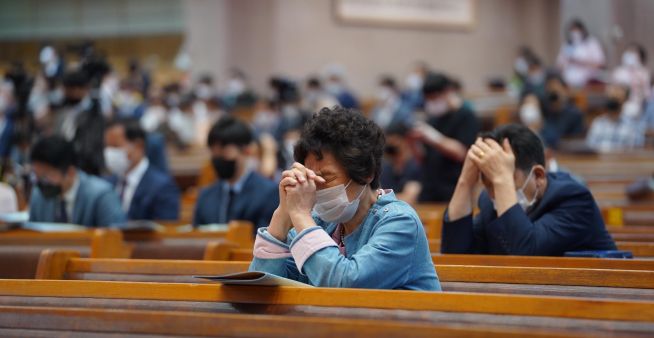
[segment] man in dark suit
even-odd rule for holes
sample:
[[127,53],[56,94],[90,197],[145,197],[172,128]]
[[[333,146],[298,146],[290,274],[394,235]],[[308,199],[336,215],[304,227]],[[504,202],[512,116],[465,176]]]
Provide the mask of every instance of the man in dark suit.
[[[600,212],[589,190],[564,173],[546,173],[542,141],[526,127],[518,125],[505,125],[477,139],[468,152],[453,196],[445,215],[442,236],[442,253],[469,253],[521,255],[560,256],[569,251],[604,250],[615,250],[616,246],[607,231]],[[478,201],[480,212],[473,220],[472,211],[473,192],[480,176],[485,189]]]
[[127,214],[129,220],[177,220],[179,216],[180,200],[180,193],[174,181],[168,174],[151,164],[146,156],[146,142],[147,136],[137,120],[127,119],[113,121],[108,124],[104,136],[105,140],[104,157],[107,170],[115,177],[116,185],[116,190],[120,196],[123,209]]
[[31,193],[29,216],[30,222],[44,222],[71,223],[93,227],[110,226],[125,222],[125,215],[120,206],[120,202],[115,192],[109,184],[100,178],[86,174],[75,166],[76,157],[73,145],[60,136],[52,136],[39,140],[32,149],[31,156],[31,163],[37,182]]
[[279,201],[277,186],[274,182],[258,174],[251,158],[253,137],[250,128],[243,122],[235,118],[228,116],[217,121],[210,131],[208,137],[208,143],[212,156],[212,163],[218,178],[217,182],[201,191],[196,206],[193,222],[195,226],[216,223],[226,223],[232,220],[247,220],[252,222],[256,228],[267,226]]

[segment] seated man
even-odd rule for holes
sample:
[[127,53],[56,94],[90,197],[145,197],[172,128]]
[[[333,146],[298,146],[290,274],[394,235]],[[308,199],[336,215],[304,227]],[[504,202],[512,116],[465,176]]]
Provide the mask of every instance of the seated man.
[[106,128],[104,136],[105,142],[104,156],[106,169],[116,178],[116,190],[120,197],[123,210],[127,212],[128,220],[175,220],[179,219],[180,199],[179,190],[171,177],[151,164],[146,156],[146,144],[147,136],[137,120],[120,120],[111,122]]
[[75,154],[73,145],[60,136],[51,136],[39,140],[34,146],[31,153],[31,160],[34,174],[36,178],[36,185],[32,190],[30,203],[29,218],[30,222],[45,222],[72,223],[92,227],[100,227],[123,223],[125,219],[125,215],[120,205],[120,200],[109,183],[97,177],[85,174],[75,166]]
[[422,188],[420,181],[421,175],[421,168],[412,153],[411,146],[408,141],[409,129],[403,124],[396,124],[390,126],[386,131],[386,145],[384,149],[385,158],[382,164],[382,170],[380,179],[382,188],[394,190],[397,198],[410,204],[415,204]]
[[462,98],[458,95],[449,78],[442,74],[428,74],[425,79],[422,90],[425,101],[424,108],[427,118],[426,122],[416,122],[413,133],[424,145],[423,175],[421,181],[422,189],[418,198],[420,202],[442,202],[449,201],[454,191],[458,176],[460,175],[467,148],[473,143],[480,127],[480,123],[474,112],[465,106]]
[[645,141],[646,124],[642,118],[641,109],[628,102],[629,95],[629,91],[628,87],[612,85],[607,88],[607,100],[604,114],[596,117],[593,121],[586,137],[586,142],[589,148],[599,152],[612,152],[630,150],[644,147]]
[[583,114],[575,105],[569,96],[569,90],[566,84],[560,76],[550,76],[547,80],[546,85],[547,92],[546,102],[544,106],[544,124],[541,131],[541,135],[545,143],[554,148],[558,147],[559,141],[563,138],[582,136],[584,131],[583,118]]
[[[560,256],[569,251],[600,250],[615,250],[616,246],[606,229],[600,212],[589,190],[578,183],[565,173],[547,173],[542,142],[536,135],[526,127],[518,125],[506,125],[476,140],[469,150],[454,194],[445,215],[442,236],[442,253],[471,253],[517,255]],[[480,212],[473,220],[473,191],[480,177],[485,189],[478,201]]]
[[193,222],[194,226],[216,223],[226,223],[232,220],[245,220],[250,221],[257,227],[267,226],[279,202],[276,184],[257,173],[251,157],[253,151],[251,145],[253,138],[250,128],[243,122],[235,118],[227,116],[220,119],[211,129],[208,136],[208,143],[212,156],[212,162],[218,181],[200,192],[197,202]]

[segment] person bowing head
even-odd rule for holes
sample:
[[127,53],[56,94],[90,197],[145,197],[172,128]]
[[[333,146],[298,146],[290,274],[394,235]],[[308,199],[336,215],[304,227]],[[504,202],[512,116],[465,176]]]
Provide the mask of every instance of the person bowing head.
[[307,122],[294,149],[295,162],[290,169],[283,172],[279,187],[280,202],[268,227],[259,229],[255,243],[253,260],[250,267],[250,271],[263,271],[316,286],[330,287],[427,290],[440,290],[440,284],[433,265],[424,228],[415,211],[407,204],[397,199],[393,191],[381,189],[379,181],[384,145],[384,135],[379,127],[356,110],[335,107],[322,109]]

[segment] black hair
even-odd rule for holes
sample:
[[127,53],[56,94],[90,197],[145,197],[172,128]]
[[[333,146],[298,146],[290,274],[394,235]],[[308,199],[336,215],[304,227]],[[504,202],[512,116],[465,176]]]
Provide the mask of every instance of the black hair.
[[397,136],[405,137],[410,133],[411,129],[404,123],[395,123],[390,125],[386,128],[385,133],[388,136],[394,135]]
[[483,139],[490,138],[502,145],[504,139],[508,139],[515,157],[515,167],[525,172],[529,172],[534,165],[540,165],[545,166],[544,146],[540,138],[533,132],[525,126],[517,124],[507,124],[499,127],[490,132],[480,134]]
[[542,65],[543,65],[541,60],[537,55],[533,54],[529,55],[531,56],[527,56],[526,55],[525,60],[527,63],[529,68],[538,67],[542,67]]
[[397,89],[397,85],[396,81],[392,76],[388,75],[383,75],[385,76],[382,76],[379,83],[381,86],[385,86],[393,89]]
[[143,141],[145,145],[147,134],[141,126],[140,122],[136,119],[132,118],[123,118],[119,119],[115,119],[108,122],[106,126],[106,130],[107,130],[115,126],[123,126],[126,139],[132,142],[139,140]]
[[[582,32],[582,36],[584,40],[588,38],[589,37],[589,33],[585,25],[582,20],[578,18],[573,18],[570,22],[567,28],[568,33],[569,32],[574,28],[578,29]],[[568,42],[571,43],[571,38],[568,34]]]
[[321,88],[321,82],[319,78],[315,77],[310,77],[307,81],[306,83],[307,87],[312,88]]
[[198,83],[208,84],[209,85],[213,85],[214,81],[213,77],[211,74],[207,73],[203,73],[199,78]]
[[55,135],[42,138],[36,142],[32,148],[30,158],[31,162],[39,162],[53,167],[63,172],[65,172],[70,166],[75,166],[76,160],[75,150],[73,144],[62,137],[63,136]]
[[642,65],[646,65],[647,63],[647,52],[644,46],[639,43],[635,42],[633,42],[626,48],[634,48],[636,51],[640,59]]
[[531,57],[535,55],[535,54],[531,48],[531,47],[525,45],[518,47],[518,54],[523,57]]
[[552,73],[548,73],[546,77],[545,83],[547,83],[551,81],[556,81],[560,83],[566,88],[568,88],[568,85],[564,79],[560,74],[555,72],[550,72]]
[[314,115],[304,126],[301,136],[294,149],[294,157],[297,162],[303,163],[309,154],[314,154],[320,160],[324,151],[330,152],[345,169],[352,180],[358,184],[363,185],[367,184],[367,178],[373,177],[370,186],[373,190],[379,188],[379,181],[385,138],[381,128],[366,118],[357,110],[344,108],[338,106],[331,108],[324,108]]
[[212,127],[208,135],[207,144],[210,147],[215,145],[219,145],[223,146],[231,144],[239,146],[244,146],[250,144],[253,139],[252,131],[248,125],[242,121],[232,116],[225,116],[218,120]]
[[182,110],[192,109],[196,99],[194,95],[191,93],[187,94],[185,94],[181,96],[179,103],[178,108]]
[[422,89],[423,94],[425,97],[432,94],[436,94],[441,93],[445,91],[450,88],[450,82],[449,78],[445,75],[440,73],[429,73],[425,78],[424,83]]
[[86,87],[90,84],[90,79],[87,73],[81,70],[75,70],[77,71],[72,71],[65,74],[63,78],[63,85],[66,87]]

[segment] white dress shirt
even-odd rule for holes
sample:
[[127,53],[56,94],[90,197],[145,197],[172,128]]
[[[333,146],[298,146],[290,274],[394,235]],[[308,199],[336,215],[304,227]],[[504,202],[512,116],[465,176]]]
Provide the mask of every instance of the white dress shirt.
[[[122,204],[124,212],[128,212],[135,192],[138,186],[149,166],[149,162],[147,158],[144,157],[139,163],[136,167],[135,167],[127,174],[125,178],[122,196]],[[119,185],[118,189],[122,188]],[[120,194],[120,191],[117,192]]]
[[73,213],[77,194],[79,189],[80,183],[78,174],[75,179],[71,188],[66,191],[63,195],[63,199],[65,203],[66,211],[67,215],[67,219],[69,223],[73,223]]

